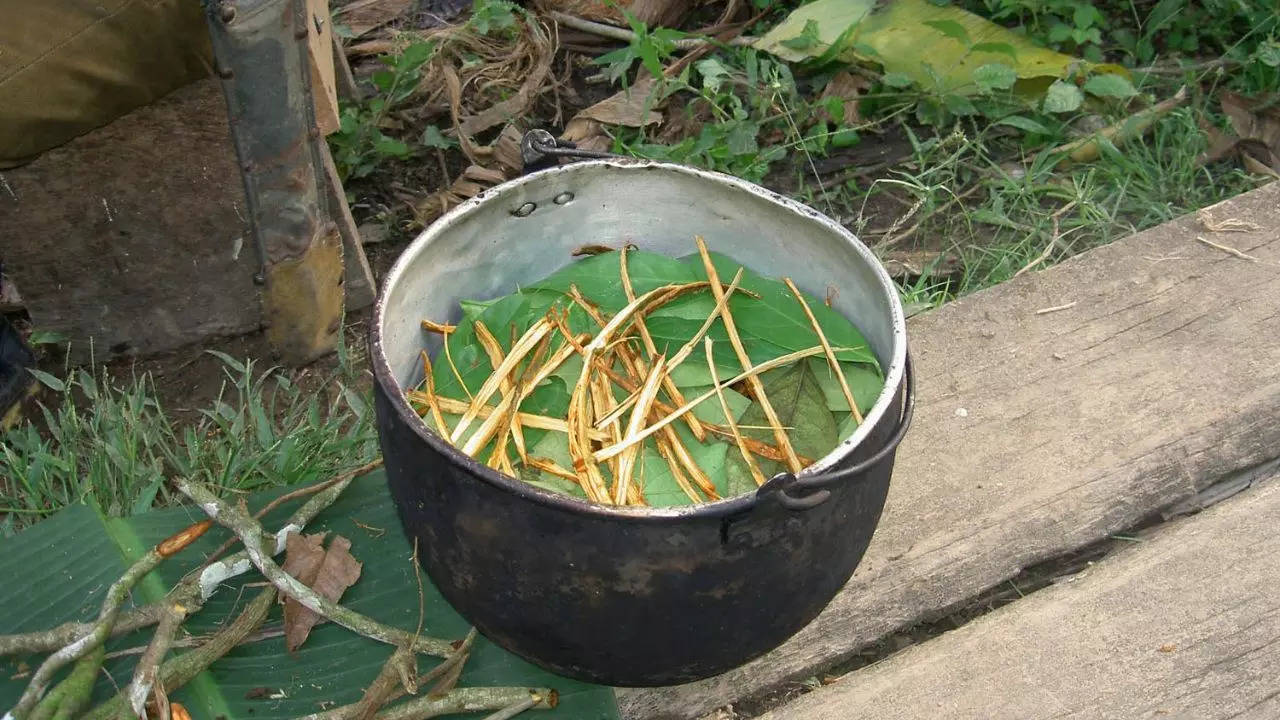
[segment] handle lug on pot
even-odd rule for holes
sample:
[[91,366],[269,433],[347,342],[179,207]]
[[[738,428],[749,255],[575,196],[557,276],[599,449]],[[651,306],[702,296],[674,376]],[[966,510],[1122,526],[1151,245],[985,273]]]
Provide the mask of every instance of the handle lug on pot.
[[606,152],[580,149],[572,142],[557,138],[545,129],[534,129],[525,133],[521,141],[521,156],[524,174],[556,166],[562,157],[584,159],[625,159],[625,156]]
[[894,452],[904,437],[911,423],[915,404],[914,377],[911,359],[908,352],[904,373],[905,396],[904,405],[894,430],[883,446],[870,457],[850,467],[822,474],[798,478],[790,472],[783,472],[776,475],[759,488],[756,495],[758,501],[774,501],[787,510],[797,511],[807,510],[822,504],[832,496],[826,487],[835,483],[857,477],[877,465]]

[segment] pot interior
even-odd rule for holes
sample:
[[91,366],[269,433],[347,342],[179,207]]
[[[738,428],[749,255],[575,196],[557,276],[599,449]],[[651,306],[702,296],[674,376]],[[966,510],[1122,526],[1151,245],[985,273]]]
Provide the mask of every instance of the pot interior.
[[460,319],[459,299],[486,299],[506,295],[573,262],[572,251],[584,245],[599,244],[617,247],[629,242],[644,250],[680,258],[696,251],[693,236],[702,235],[710,249],[730,256],[769,278],[789,276],[800,288],[820,298],[833,289],[832,307],[853,321],[867,339],[886,375],[885,389],[859,430],[811,469],[820,470],[853,447],[885,412],[901,380],[905,358],[905,323],[896,289],[874,255],[846,230],[814,210],[735,178],[668,164],[592,161],[572,164],[532,174],[500,186],[465,203],[424,231],[404,252],[386,279],[375,320],[375,362],[383,362],[402,390],[423,380],[419,353],[425,344],[432,355],[439,349],[439,337],[419,329],[422,318],[451,323]]

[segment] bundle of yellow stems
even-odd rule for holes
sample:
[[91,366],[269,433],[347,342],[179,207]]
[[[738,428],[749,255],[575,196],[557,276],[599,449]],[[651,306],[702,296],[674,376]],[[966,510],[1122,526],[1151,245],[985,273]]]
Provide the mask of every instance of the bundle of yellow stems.
[[[605,504],[646,505],[642,482],[636,477],[643,441],[655,436],[655,445],[678,486],[694,504],[721,499],[714,483],[696,463],[672,425],[681,421],[701,443],[709,433],[734,442],[758,486],[766,481],[756,457],[783,463],[795,473],[814,461],[796,453],[758,378],[761,374],[819,354],[826,357],[857,420],[862,421],[833,349],[802,295],[789,278],[785,282],[806,313],[820,344],[753,365],[746,353],[729,308],[729,300],[738,290],[742,268],[727,286],[721,282],[702,238],[696,238],[707,280],[663,286],[636,296],[627,269],[627,248],[619,252],[623,288],[629,303],[609,318],[571,286],[569,296],[600,327],[595,336],[570,332],[566,313],[554,307],[516,339],[507,353],[483,322],[475,321],[475,333],[494,370],[467,402],[436,394],[431,360],[422,352],[425,380],[422,389],[406,393],[446,440],[473,458],[492,443],[487,465],[517,478],[519,474],[506,449],[513,445],[519,464],[577,483],[590,500]],[[685,294],[709,289],[716,302],[713,310],[688,342],[669,356],[659,352],[645,324],[646,315]],[[521,403],[543,382],[575,355],[582,359],[582,370],[571,390],[567,417],[557,418],[520,411]],[[743,435],[726,401],[723,389],[743,383],[768,418],[773,444]],[[701,346],[711,375],[713,387],[693,398],[685,397],[670,375]],[[530,454],[524,440],[524,427],[566,434],[572,468],[561,467],[551,459]],[[743,372],[727,379],[720,378],[712,357],[713,341],[705,336],[717,318],[721,320]],[[709,423],[694,416],[694,407],[715,397],[724,413],[725,424]],[[424,329],[446,335],[456,327],[424,320]],[[450,429],[445,413],[461,416]],[[550,349],[556,336],[563,340],[556,350]]]

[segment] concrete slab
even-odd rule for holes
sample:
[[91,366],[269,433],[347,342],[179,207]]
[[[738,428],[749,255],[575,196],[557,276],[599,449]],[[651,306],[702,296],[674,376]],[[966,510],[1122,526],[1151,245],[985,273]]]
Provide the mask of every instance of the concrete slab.
[[763,720],[844,720],[848,718],[1019,720],[1026,718],[1194,718],[1198,720],[1280,717],[1280,516],[1280,482],[1272,481],[1205,512],[1161,528],[1141,543],[1104,560],[1068,582],[1056,585],[804,696],[765,716]]
[[[618,691],[626,719],[689,718],[828,668],[889,633],[934,617],[1033,565],[1132,526],[1157,510],[1187,499],[1228,473],[1280,456],[1280,184],[1274,183],[1209,209],[1216,220],[1246,219],[1264,228],[1258,232],[1213,234],[1189,216],[913,318],[909,331],[920,377],[917,422],[901,449],[885,512],[866,558],[849,584],[818,619],[781,648],[735,671],[683,687]],[[1198,235],[1258,258],[1248,261],[1196,242]]]

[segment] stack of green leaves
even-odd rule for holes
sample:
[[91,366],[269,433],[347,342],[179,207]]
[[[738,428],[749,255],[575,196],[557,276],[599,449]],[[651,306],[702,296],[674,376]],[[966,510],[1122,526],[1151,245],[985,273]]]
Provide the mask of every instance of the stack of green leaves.
[[[759,375],[765,393],[798,456],[813,461],[821,458],[852,433],[884,387],[881,370],[865,339],[853,324],[816,297],[804,296],[832,351],[860,413],[854,414],[826,353],[814,352],[821,343],[804,307],[784,282],[762,277],[721,253],[708,254],[724,286],[742,270],[738,288],[727,302],[742,347],[753,366],[804,350],[810,355]],[[463,300],[461,322],[444,336],[444,347],[429,365],[435,396],[444,403],[445,430],[438,429],[421,390],[410,392],[410,398],[428,425],[447,438],[456,425],[462,409],[496,369],[477,335],[477,321],[495,337],[505,355],[532,325],[553,313],[560,313],[571,334],[594,337],[600,330],[600,319],[607,321],[629,305],[618,252],[610,250],[574,262],[554,274],[504,297],[483,301]],[[768,445],[776,439],[763,407],[743,383],[723,388],[723,406],[714,390],[712,369],[700,341],[697,350],[668,375],[685,400],[710,395],[690,411],[701,423],[724,427],[736,425],[742,435]],[[757,479],[731,435],[706,433],[701,442],[684,421],[669,424],[722,499],[756,489]],[[657,354],[670,358],[697,334],[717,307],[713,294],[705,286],[659,306],[642,317]],[[678,259],[634,249],[624,255],[634,296],[660,288],[708,280],[700,254]],[[645,440],[637,462],[636,478],[646,506],[684,505],[716,497],[694,498],[677,481],[655,442],[656,435]],[[565,419],[574,387],[582,374],[582,356],[575,351],[519,404],[520,413]],[[576,468],[565,432],[524,426],[523,434],[528,456],[548,459],[561,469]],[[510,442],[501,448],[522,480],[542,489],[587,498],[580,482],[520,462]],[[744,372],[723,320],[717,317],[708,330],[717,379],[723,383]],[[611,336],[648,364],[653,362],[633,325]],[[660,391],[651,422],[683,403]],[[788,468],[779,459],[755,458],[765,478]],[[474,455],[496,468],[498,442],[490,441]],[[631,397],[636,389],[610,384],[618,400]],[[605,352],[616,371],[614,379],[626,373],[619,359]],[[595,316],[571,297],[575,291],[598,311]],[[552,341],[549,356],[567,341],[560,333]]]

